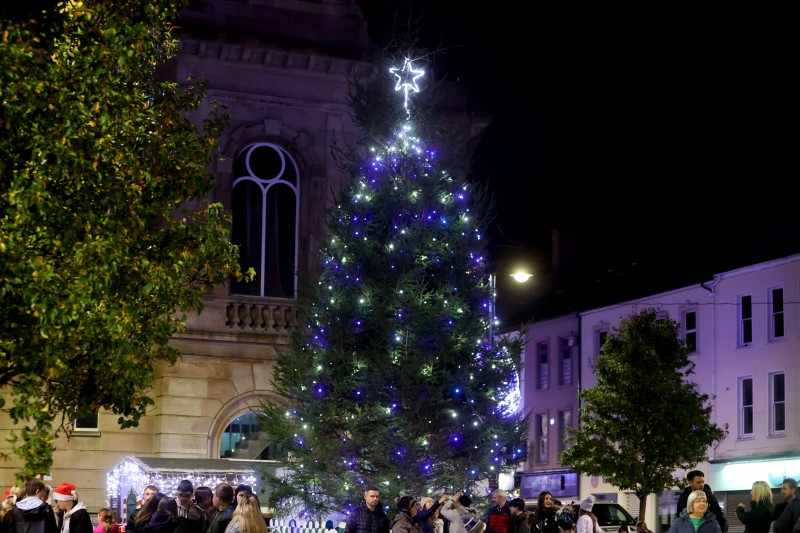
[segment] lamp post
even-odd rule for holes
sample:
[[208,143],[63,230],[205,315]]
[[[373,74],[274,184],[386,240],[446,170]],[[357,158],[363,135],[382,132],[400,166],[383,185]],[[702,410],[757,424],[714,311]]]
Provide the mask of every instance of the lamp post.
[[[489,273],[490,304],[489,342],[490,348],[493,348],[494,342],[495,327],[498,321],[495,315],[496,309],[497,288],[496,285],[497,280],[495,273]],[[517,270],[509,276],[518,283],[526,283],[534,275],[522,270]]]

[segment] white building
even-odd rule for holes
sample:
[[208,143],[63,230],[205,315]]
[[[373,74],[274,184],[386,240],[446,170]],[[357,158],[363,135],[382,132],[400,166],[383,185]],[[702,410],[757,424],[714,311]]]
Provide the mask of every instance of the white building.
[[[534,413],[529,439],[529,456],[517,478],[555,483],[554,478],[570,480],[570,472],[552,454],[560,449],[559,439],[566,423],[577,424],[578,414],[577,389],[568,398],[564,376],[566,359],[579,361],[578,385],[581,389],[595,385],[594,363],[605,337],[626,317],[643,308],[655,308],[682,324],[682,337],[694,348],[689,355],[696,366],[694,377],[699,391],[713,397],[712,421],[729,431],[726,437],[709,448],[706,462],[698,465],[727,514],[731,533],[744,531],[733,510],[741,500],[749,504],[750,487],[755,480],[769,481],[779,502],[779,487],[784,477],[800,478],[800,289],[800,254],[717,274],[707,282],[599,308],[582,311],[576,315],[535,322],[529,326],[525,355],[523,401],[527,412]],[[676,471],[676,490],[649,497],[645,521],[657,533],[667,529],[672,520],[686,471]],[[624,504],[635,518],[640,505],[636,495],[624,493],[594,477],[581,476],[574,499],[579,500],[590,494]],[[577,327],[579,342],[567,349],[570,337]],[[571,501],[573,495],[566,492],[562,496]]]

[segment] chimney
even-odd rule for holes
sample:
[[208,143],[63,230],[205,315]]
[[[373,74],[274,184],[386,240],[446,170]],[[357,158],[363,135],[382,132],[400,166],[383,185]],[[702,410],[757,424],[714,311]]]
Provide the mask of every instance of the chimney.
[[579,249],[577,236],[575,232],[559,229],[551,229],[552,243],[552,265],[555,271],[563,275],[573,273],[578,267]]

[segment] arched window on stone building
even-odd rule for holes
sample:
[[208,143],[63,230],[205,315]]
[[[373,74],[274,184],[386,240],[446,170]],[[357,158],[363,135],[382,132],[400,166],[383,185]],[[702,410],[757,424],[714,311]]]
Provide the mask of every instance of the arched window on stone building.
[[248,412],[239,415],[229,423],[221,436],[219,447],[220,458],[226,458],[256,460],[273,460],[286,456],[282,446],[270,442],[268,436],[261,428],[258,421],[258,414],[254,412]]
[[256,278],[250,282],[231,281],[231,294],[295,299],[296,295],[296,276],[299,218],[299,171],[296,163],[287,151],[275,144],[263,142],[249,145],[235,159],[232,192],[232,207],[233,215],[232,242],[240,247],[240,267],[245,270],[251,267],[256,271]]

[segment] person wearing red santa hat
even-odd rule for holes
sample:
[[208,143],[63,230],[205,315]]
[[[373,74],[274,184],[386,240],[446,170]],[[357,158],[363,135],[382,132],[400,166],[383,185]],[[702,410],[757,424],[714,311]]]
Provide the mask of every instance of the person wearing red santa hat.
[[61,533],[93,533],[93,526],[89,515],[83,502],[79,501],[75,485],[68,483],[62,483],[53,491],[53,498],[58,507],[63,513],[61,520]]

